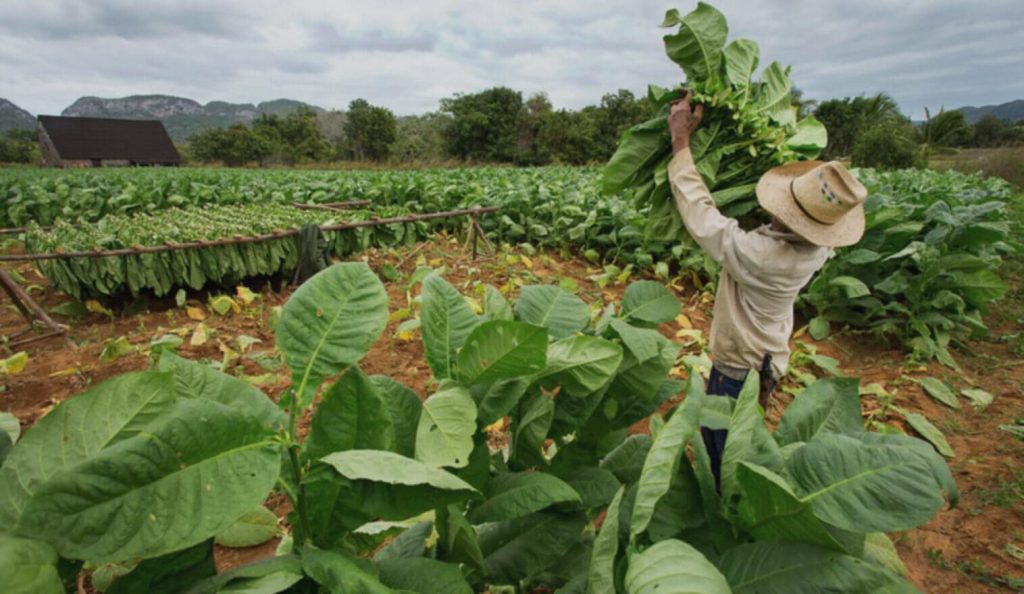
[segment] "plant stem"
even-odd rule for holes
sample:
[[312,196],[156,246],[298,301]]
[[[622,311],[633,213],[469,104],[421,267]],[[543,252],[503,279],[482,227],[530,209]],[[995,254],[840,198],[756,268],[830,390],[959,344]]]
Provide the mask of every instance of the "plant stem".
[[298,544],[304,544],[309,537],[309,524],[306,509],[305,487],[302,481],[302,469],[299,454],[300,447],[297,441],[296,431],[298,412],[298,396],[295,390],[291,390],[291,402],[289,408],[289,442],[287,446],[293,474],[293,479],[298,489],[298,496],[289,488],[287,492],[298,515],[301,532]]

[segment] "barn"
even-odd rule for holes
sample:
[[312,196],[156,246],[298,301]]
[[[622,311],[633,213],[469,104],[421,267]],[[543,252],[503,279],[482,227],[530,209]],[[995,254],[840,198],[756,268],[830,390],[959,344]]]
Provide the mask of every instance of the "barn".
[[180,166],[181,158],[162,123],[157,120],[139,120],[81,117],[39,116],[39,137],[45,164],[55,167],[157,166]]

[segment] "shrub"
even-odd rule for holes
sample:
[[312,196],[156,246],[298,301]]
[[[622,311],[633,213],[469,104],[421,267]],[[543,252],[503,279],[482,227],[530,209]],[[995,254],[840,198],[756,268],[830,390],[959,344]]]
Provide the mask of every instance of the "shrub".
[[860,136],[854,146],[852,156],[853,165],[861,167],[870,167],[882,169],[899,169],[913,167],[922,167],[926,165],[924,154],[915,141],[913,131],[909,125],[892,121],[887,121],[871,127]]

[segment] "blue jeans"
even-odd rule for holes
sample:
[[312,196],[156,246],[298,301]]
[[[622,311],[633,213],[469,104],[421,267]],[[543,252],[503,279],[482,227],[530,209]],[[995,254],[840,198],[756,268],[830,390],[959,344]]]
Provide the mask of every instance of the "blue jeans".
[[[712,430],[701,426],[701,434],[710,460],[712,473],[714,477],[716,490],[720,491],[720,481],[722,457],[724,453],[728,430]],[[717,369],[713,367],[707,384],[706,393],[711,397],[728,397],[737,398],[743,386],[744,381],[731,378],[720,373]]]

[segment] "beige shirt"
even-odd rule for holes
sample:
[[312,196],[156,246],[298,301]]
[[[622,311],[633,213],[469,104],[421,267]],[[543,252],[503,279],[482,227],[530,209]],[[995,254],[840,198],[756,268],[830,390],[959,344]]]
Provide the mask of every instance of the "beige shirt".
[[695,166],[690,150],[686,148],[675,155],[668,168],[668,175],[678,211],[690,235],[722,268],[715,300],[710,337],[710,350],[716,362],[732,368],[758,369],[765,354],[772,354],[774,372],[779,379],[785,374],[790,353],[789,339],[793,330],[794,304],[799,292],[832,254],[831,249],[810,244],[793,234],[774,231],[767,225],[752,231],[743,231],[736,220],[721,214]]

